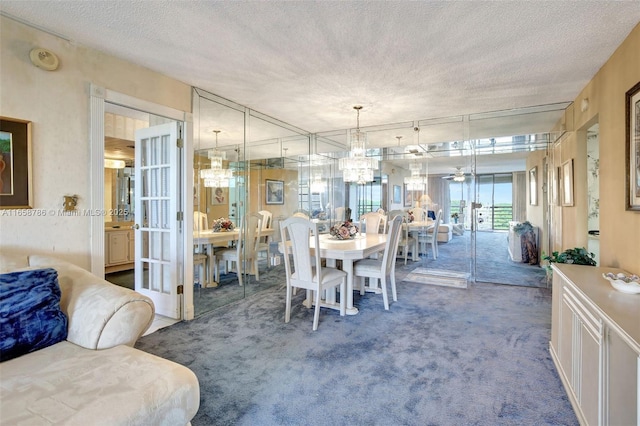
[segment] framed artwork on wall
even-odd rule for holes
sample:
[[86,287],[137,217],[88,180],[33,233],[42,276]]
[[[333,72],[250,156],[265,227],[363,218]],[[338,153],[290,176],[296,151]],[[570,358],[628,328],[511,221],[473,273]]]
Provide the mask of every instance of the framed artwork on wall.
[[529,170],[529,185],[530,201],[530,205],[537,205],[537,166],[534,167]]
[[574,206],[573,191],[573,160],[571,159],[566,161],[562,165],[562,206]]
[[400,185],[393,185],[393,203],[396,204],[401,204],[402,202],[402,190]]
[[32,173],[31,160],[31,121],[2,117],[0,117],[0,209],[27,209],[33,207]]
[[265,199],[267,205],[271,205],[284,204],[284,181],[276,180],[265,180]]
[[626,210],[631,210],[640,211],[640,82],[626,92],[626,175]]
[[210,193],[210,199],[212,205],[224,205],[228,204],[228,188],[216,187],[214,188],[209,188],[211,192]]

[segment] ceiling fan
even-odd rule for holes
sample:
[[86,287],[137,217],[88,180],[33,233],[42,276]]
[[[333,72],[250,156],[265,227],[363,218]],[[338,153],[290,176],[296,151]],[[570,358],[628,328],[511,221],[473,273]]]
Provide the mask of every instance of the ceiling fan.
[[466,178],[466,176],[470,176],[469,174],[465,174],[461,167],[456,167],[456,169],[455,173],[442,177],[443,179],[448,180],[452,180],[456,182],[464,182]]

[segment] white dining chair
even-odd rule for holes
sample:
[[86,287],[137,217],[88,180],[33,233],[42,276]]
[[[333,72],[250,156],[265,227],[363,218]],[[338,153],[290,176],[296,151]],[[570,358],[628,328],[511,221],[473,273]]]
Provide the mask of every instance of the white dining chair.
[[[402,227],[402,217],[397,215],[390,224],[385,247],[384,253],[381,259],[366,259],[360,260],[354,263],[353,273],[360,281],[360,292],[363,296],[367,290],[377,292],[379,288],[383,296],[384,309],[389,311],[389,304],[387,292],[387,277],[391,284],[393,301],[397,301],[397,295],[395,277],[395,263],[398,247],[398,241]],[[365,278],[369,278],[369,288],[365,287]],[[380,282],[380,287],[378,287],[378,279]]]
[[363,228],[367,234],[379,234],[380,232],[381,224],[383,223],[384,217],[382,214],[375,212],[369,212],[364,214],[360,218],[360,232],[363,232]]
[[[225,271],[230,272],[229,265],[234,262],[240,286],[243,286],[242,274],[248,272],[254,272],[256,280],[259,281],[259,272],[257,260],[257,245],[260,237],[262,222],[262,216],[255,213],[244,216],[240,221],[239,236],[235,248],[226,249],[218,252],[212,255],[215,267],[215,278],[219,283],[220,265],[221,262],[225,262],[226,266]],[[247,269],[248,265],[251,268]]]
[[439,252],[438,253],[437,235],[439,226],[442,219],[442,209],[440,209],[436,215],[436,218],[433,225],[431,225],[424,231],[418,232],[418,241],[419,245],[424,245],[424,250],[420,251],[426,255],[428,249],[427,246],[429,245],[431,246],[433,259],[436,260],[438,256]]
[[[267,268],[270,268],[270,260],[269,256],[270,252],[270,239],[267,235],[262,235],[258,243],[257,250],[258,255],[264,251],[267,262]],[[257,212],[262,216],[262,223],[261,230],[264,231],[271,228],[272,222],[272,213],[266,210],[262,210]]]
[[340,315],[344,316],[346,312],[346,272],[334,268],[317,266],[313,265],[321,265],[320,256],[320,250],[315,250],[315,254],[311,254],[310,237],[314,242],[314,247],[320,247],[318,224],[302,218],[292,217],[280,223],[282,247],[290,247],[290,254],[285,254],[286,297],[285,318],[285,323],[290,322],[292,291],[295,287],[311,291],[311,301],[315,301],[315,307],[313,325],[313,331],[317,330],[318,326],[322,292],[328,289],[340,286]]
[[422,222],[426,220],[427,215],[427,211],[424,209],[417,207],[412,209],[411,209],[415,221],[417,221]]
[[[193,257],[194,275],[198,277],[198,285],[206,287],[211,278],[209,275],[210,265],[211,260],[210,255],[203,247],[197,246],[199,247],[194,247]],[[207,214],[199,211],[194,211],[193,231],[196,232],[207,231],[209,228]]]
[[395,216],[397,217],[401,217],[403,222],[399,240],[398,244],[399,248],[402,248],[402,252],[401,252],[404,257],[404,264],[407,264],[408,253],[410,248],[411,248],[414,259],[417,255],[418,245],[417,239],[411,236],[410,236],[407,216],[406,214],[405,214]]

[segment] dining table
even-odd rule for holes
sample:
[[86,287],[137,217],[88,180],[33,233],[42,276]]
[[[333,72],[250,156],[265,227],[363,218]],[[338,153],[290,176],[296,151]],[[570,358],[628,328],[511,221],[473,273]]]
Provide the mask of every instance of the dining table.
[[[353,270],[354,262],[368,257],[385,249],[387,238],[387,234],[375,234],[357,233],[354,238],[341,240],[329,234],[323,234],[319,235],[320,257],[326,259],[328,267],[335,267],[338,260],[342,261],[342,269],[347,275],[346,311],[347,315],[355,315],[359,312],[357,307],[355,307],[353,302],[354,280]],[[339,303],[336,302],[335,288],[326,291],[325,299],[321,302],[321,306],[338,310],[340,309]],[[306,307],[311,307],[311,298],[310,291],[307,291],[307,297],[304,303]],[[315,252],[315,240],[311,236],[309,244],[313,254]],[[278,247],[281,253],[285,252],[281,242]]]
[[[211,255],[214,251],[214,247],[219,246],[222,244],[227,244],[232,241],[237,241],[240,236],[239,228],[233,230],[221,231],[206,230],[193,232],[193,245],[202,252],[202,248],[206,248],[206,252],[209,253],[209,271],[210,283],[212,287],[217,287],[218,283],[214,281],[214,266],[212,261],[211,263]],[[273,236],[275,230],[272,228],[268,228],[260,230],[260,238]]]

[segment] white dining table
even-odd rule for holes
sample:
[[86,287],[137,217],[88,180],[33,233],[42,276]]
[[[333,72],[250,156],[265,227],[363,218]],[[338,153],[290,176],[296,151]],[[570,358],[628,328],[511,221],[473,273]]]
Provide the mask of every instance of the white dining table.
[[[342,261],[342,270],[347,273],[346,315],[354,315],[358,313],[358,309],[353,304],[353,290],[354,282],[353,269],[354,261],[364,259],[385,249],[386,242],[387,238],[387,234],[356,234],[355,238],[347,240],[338,240],[328,234],[323,234],[319,236],[320,251],[320,257],[327,259],[327,265],[335,267],[337,259]],[[327,290],[327,294],[325,300],[321,302],[321,306],[338,310],[340,309],[339,303],[335,302],[335,290]],[[308,291],[305,303],[309,308],[311,306],[310,295]],[[315,242],[312,237],[309,244],[313,252],[315,249]],[[280,251],[285,252],[280,244]]]
[[[207,246],[207,253],[213,253],[213,247],[223,243],[227,243],[231,241],[237,241],[239,238],[239,229],[235,229],[230,231],[218,231],[218,232],[210,230],[200,231],[193,231],[193,241],[194,247],[202,248]],[[210,260],[209,265],[209,271],[210,283],[212,287],[217,287],[218,283],[213,280],[214,266]],[[274,233],[274,228],[269,228],[260,230],[260,237],[271,237]]]

